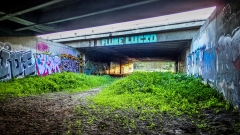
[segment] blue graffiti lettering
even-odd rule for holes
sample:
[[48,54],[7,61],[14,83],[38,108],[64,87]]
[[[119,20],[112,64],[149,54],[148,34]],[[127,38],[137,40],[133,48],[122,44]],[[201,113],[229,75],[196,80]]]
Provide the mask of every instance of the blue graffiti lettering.
[[145,35],[141,35],[135,36],[123,37],[104,39],[102,39],[102,46],[115,45],[131,44],[146,43],[152,43],[157,42],[157,35],[155,34],[149,34]]

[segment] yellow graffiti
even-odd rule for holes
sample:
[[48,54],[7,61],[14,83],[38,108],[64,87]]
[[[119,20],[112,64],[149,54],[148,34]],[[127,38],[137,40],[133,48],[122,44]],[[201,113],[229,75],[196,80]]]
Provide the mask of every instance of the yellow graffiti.
[[78,56],[81,58],[78,58],[74,56],[73,56],[70,54],[61,54],[61,56],[62,60],[63,58],[68,59],[75,60],[79,62],[79,66],[81,66],[81,68],[84,64],[84,62],[82,58],[82,55]]

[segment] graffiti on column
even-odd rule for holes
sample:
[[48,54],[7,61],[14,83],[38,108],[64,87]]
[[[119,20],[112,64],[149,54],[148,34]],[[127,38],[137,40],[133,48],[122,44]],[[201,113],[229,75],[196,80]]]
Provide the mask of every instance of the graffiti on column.
[[87,59],[85,66],[85,73],[88,75],[92,74],[92,73],[94,69],[94,65],[88,60]]
[[80,66],[79,68],[80,63],[79,59],[77,57],[70,55],[72,54],[67,55],[69,54],[62,54],[61,57],[62,65],[61,63],[62,69],[63,71],[70,72],[79,72],[80,70]]
[[238,80],[238,77],[240,73],[240,27],[239,27],[234,30],[233,30],[232,34],[222,35],[219,37],[218,44],[216,47],[217,57],[217,84],[218,88],[222,91],[225,97],[230,100],[237,104],[237,101],[234,101],[239,98],[237,98],[238,92],[238,88],[237,87],[240,82],[240,80]]
[[31,51],[25,52],[21,51],[17,52],[15,51],[11,51],[11,44],[9,43],[4,43],[0,42],[0,80],[6,80],[10,79],[14,77],[23,76],[27,76],[35,73],[35,65],[33,61],[33,55]]
[[53,73],[59,73],[61,72],[60,68],[61,62],[61,58],[60,60],[59,56],[55,55],[41,54],[36,54],[35,57],[36,61],[36,65],[37,71],[39,76],[44,76],[49,75]]
[[81,53],[79,56],[78,54],[79,59],[80,73],[83,73],[84,65],[83,57]]

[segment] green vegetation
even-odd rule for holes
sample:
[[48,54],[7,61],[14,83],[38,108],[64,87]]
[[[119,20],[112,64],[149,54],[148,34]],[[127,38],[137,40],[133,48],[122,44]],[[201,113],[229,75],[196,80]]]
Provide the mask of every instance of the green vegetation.
[[201,80],[193,77],[182,74],[165,73],[157,72],[146,73],[142,72],[137,72],[132,74],[125,78],[120,79],[116,81],[104,90],[92,100],[98,105],[105,106],[109,106],[115,109],[129,109],[129,108],[137,110],[141,108],[144,113],[148,113],[167,112],[168,114],[181,115],[186,114],[190,115],[194,114],[198,114],[200,110],[209,108],[213,108],[217,111],[225,109],[229,109],[229,105],[219,93],[208,85],[202,83]]
[[[107,87],[94,97],[87,98],[88,104],[82,104],[74,108],[73,114],[75,119],[69,125],[69,133],[71,134],[86,133],[93,132],[93,129],[97,129],[95,134],[105,134],[109,133],[114,134],[174,134],[169,132],[172,128],[179,129],[179,128],[185,133],[194,134],[198,133],[215,134],[222,133],[224,128],[219,128],[219,124],[213,121],[214,117],[209,119],[209,116],[217,115],[230,110],[230,105],[218,92],[206,84],[203,84],[200,78],[196,78],[182,74],[154,72],[136,72],[128,76],[117,80]],[[231,132],[238,132],[238,124],[225,126],[231,129]]]
[[7,82],[0,82],[0,98],[23,96],[33,95],[38,94],[42,94],[52,92],[67,92],[71,93],[84,91],[89,89],[92,88],[97,87],[111,82],[114,80],[109,76],[96,76],[81,74],[72,73],[68,72],[64,72],[62,73],[58,73],[51,75],[43,77],[35,76],[31,76],[21,79],[14,79]]

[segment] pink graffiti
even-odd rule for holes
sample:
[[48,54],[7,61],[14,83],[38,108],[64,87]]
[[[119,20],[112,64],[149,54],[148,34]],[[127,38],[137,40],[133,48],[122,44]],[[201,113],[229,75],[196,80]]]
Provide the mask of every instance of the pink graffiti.
[[62,72],[60,70],[61,59],[57,56],[52,56],[45,54],[37,54],[36,59],[36,65],[37,71],[39,76],[44,76],[54,73],[58,73]]
[[45,52],[49,52],[49,48],[47,44],[46,46],[46,44],[41,42],[42,43],[38,43],[37,45],[37,49],[40,51]]

